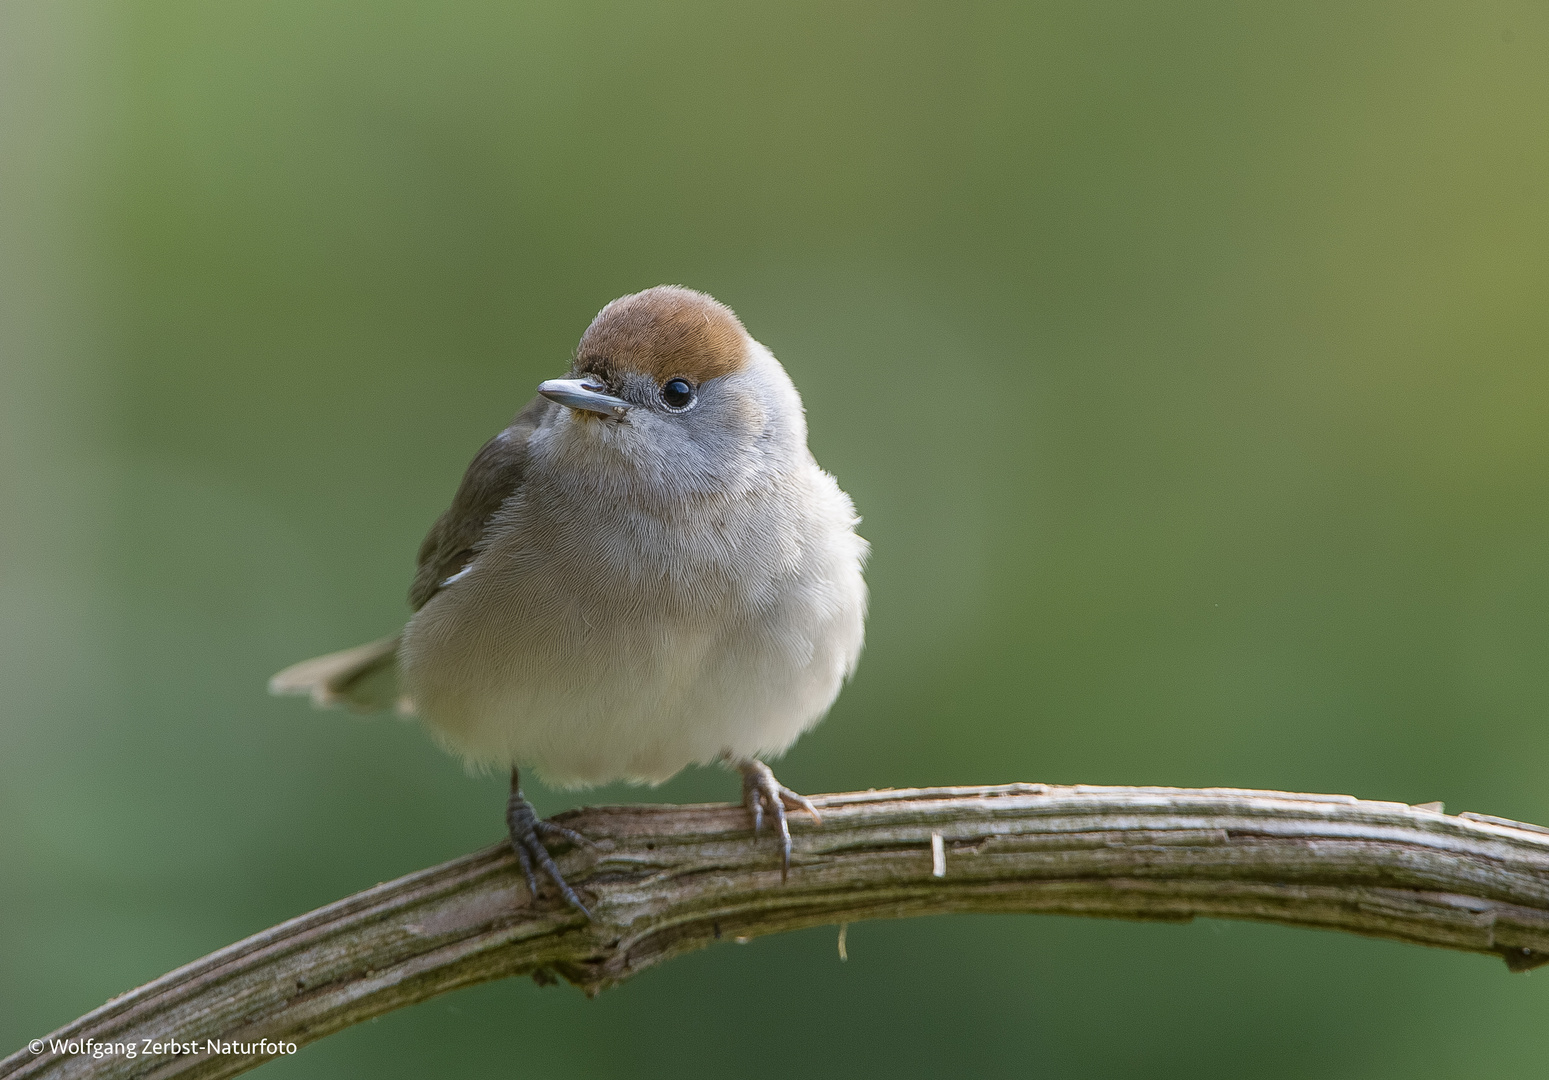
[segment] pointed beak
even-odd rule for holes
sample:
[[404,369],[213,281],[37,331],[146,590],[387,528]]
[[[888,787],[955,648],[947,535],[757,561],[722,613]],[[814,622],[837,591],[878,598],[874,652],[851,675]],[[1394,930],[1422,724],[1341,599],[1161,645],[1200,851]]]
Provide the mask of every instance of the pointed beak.
[[552,379],[539,384],[538,391],[542,396],[572,409],[620,418],[633,407],[630,402],[607,394],[605,386],[590,379]]

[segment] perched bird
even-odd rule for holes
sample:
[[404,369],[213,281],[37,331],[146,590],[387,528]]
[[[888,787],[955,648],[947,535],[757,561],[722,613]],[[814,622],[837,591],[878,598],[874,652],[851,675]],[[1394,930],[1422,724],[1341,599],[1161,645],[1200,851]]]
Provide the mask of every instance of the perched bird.
[[399,635],[292,666],[272,677],[271,692],[309,694],[316,705],[396,709],[420,717],[439,742],[474,765],[511,768],[507,829],[535,898],[537,866],[573,907],[587,911],[555,866],[543,841],[585,839],[537,816],[520,790],[520,767],[533,766],[548,783],[572,789],[619,780],[659,784],[690,764],[723,763],[739,769],[755,834],[767,814],[779,834],[783,881],[791,859],[787,809],[817,813],[809,801],[779,783],[763,759],[779,755],[827,712],[860,656],[866,604],[862,567],[868,552],[850,499],[811,456],[801,399],[784,368],[724,304],[686,287],[659,286],[609,302],[582,335],[568,376],[540,383],[538,396],[476,454],[453,500],[421,545],[410,598],[414,613]]

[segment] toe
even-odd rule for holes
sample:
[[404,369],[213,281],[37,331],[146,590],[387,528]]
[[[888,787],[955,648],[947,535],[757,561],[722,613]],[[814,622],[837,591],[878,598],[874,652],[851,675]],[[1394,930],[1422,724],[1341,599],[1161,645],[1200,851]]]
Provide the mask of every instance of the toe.
[[535,823],[535,831],[542,839],[557,839],[565,841],[575,846],[593,846],[591,841],[582,834],[570,828],[545,820],[540,820]]
[[522,843],[513,839],[512,846],[517,856],[531,896],[535,901],[539,893],[531,857]]
[[772,815],[776,822],[780,839],[782,859],[781,872],[782,883],[786,882],[789,872],[792,844],[788,821],[783,801],[776,797],[771,799],[772,807]]
[[531,845],[532,854],[545,873],[556,886],[561,895],[569,905],[577,909],[590,920],[593,916],[570,885],[566,882],[546,849],[541,842],[534,841]]
[[814,804],[806,797],[788,788],[781,786],[779,790],[780,798],[790,810],[802,810],[809,814],[817,824],[821,824],[822,818]]

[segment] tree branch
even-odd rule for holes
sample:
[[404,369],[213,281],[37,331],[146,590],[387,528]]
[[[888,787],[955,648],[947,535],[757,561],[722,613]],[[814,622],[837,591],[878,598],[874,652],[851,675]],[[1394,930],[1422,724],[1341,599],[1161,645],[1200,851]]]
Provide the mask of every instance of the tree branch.
[[[49,1036],[41,1054],[26,1048],[0,1063],[3,1080],[79,1077],[231,1077],[275,1056],[273,1050],[210,1052],[206,1040],[310,1042],[363,1020],[468,985],[524,973],[544,982],[562,977],[592,994],[673,956],[711,944],[818,925],[955,912],[1041,913],[1179,921],[1205,915],[1318,927],[1501,956],[1518,972],[1549,961],[1549,829],[1500,819],[1340,796],[1218,789],[1017,786],[880,791],[817,797],[822,825],[792,816],[795,846],[789,882],[781,886],[777,846],[768,834],[753,839],[744,810],[729,805],[600,807],[572,811],[557,818],[594,841],[557,859],[598,918],[591,924],[547,894],[534,906],[505,844],[375,887],[252,936],[123,995]],[[196,1042],[196,1053],[91,1056],[48,1049],[49,1040],[134,1043]]]

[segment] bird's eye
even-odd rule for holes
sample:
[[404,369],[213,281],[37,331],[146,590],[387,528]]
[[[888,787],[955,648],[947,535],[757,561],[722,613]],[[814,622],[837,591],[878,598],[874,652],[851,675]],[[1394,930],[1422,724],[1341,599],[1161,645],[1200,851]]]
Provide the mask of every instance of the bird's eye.
[[692,403],[694,399],[694,389],[686,380],[679,378],[674,378],[665,383],[661,390],[661,397],[664,403],[672,408],[681,409]]

